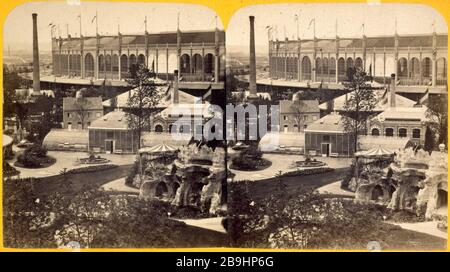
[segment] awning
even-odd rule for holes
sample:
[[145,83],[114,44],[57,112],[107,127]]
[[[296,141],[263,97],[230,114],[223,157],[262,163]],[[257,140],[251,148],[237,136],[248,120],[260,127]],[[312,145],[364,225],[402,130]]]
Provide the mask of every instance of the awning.
[[388,149],[380,146],[366,151],[362,151],[355,153],[356,158],[357,157],[370,158],[387,157],[391,156],[396,152],[392,151],[394,150]]
[[174,152],[178,150],[178,148],[174,146],[163,143],[150,147],[146,147],[139,149],[139,153],[150,153],[154,154],[159,153],[165,153]]

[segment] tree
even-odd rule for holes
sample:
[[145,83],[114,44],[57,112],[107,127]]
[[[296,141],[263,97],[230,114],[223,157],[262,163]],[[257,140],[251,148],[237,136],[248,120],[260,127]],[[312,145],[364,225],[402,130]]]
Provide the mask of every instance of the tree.
[[360,68],[357,67],[351,78],[352,80],[345,84],[347,88],[350,92],[344,105],[344,113],[343,124],[346,132],[353,134],[354,148],[355,152],[358,147],[358,134],[366,131],[366,124],[376,106],[377,100],[375,95],[369,84],[366,84],[366,73]]
[[429,126],[426,128],[425,137],[424,150],[430,153],[434,150],[434,145],[435,139],[432,131]]
[[307,107],[306,103],[304,101],[298,100],[297,100],[291,105],[291,109],[294,114],[293,117],[295,125],[297,125],[297,131],[299,132],[301,131],[301,127],[303,124],[303,119],[305,115],[305,113],[304,111]]
[[127,114],[128,127],[135,132],[138,138],[138,148],[140,148],[142,134],[149,126],[150,117],[155,110],[155,106],[160,102],[162,95],[157,88],[153,80],[154,74],[149,71],[145,66],[139,65],[135,77],[127,80],[128,83],[132,88],[127,104],[129,111]]
[[443,143],[447,146],[448,121],[447,96],[447,95],[441,94],[437,95],[429,96],[428,104],[428,108],[426,112],[426,117],[430,120],[429,125],[435,135],[438,135],[438,144]]
[[81,128],[84,129],[86,118],[87,118],[91,102],[90,101],[90,100],[83,97],[81,98],[77,98],[76,102],[74,104],[74,108],[77,115],[81,123]]

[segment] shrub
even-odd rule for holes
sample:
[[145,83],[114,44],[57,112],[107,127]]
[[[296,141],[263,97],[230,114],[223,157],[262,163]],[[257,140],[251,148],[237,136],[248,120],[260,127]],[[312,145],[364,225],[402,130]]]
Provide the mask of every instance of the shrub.
[[18,156],[17,161],[21,166],[28,168],[37,168],[41,166],[41,162],[40,158],[35,155],[31,154],[27,154],[26,151]]
[[43,158],[47,156],[47,150],[45,147],[35,144],[27,148],[24,152],[24,154],[29,155],[33,155],[38,157],[39,158]]
[[133,165],[128,175],[125,180],[125,184],[132,187],[135,176],[139,173],[139,165],[140,165],[138,160],[136,160]]
[[251,145],[246,149],[239,153],[236,157],[232,158],[232,163],[234,167],[234,168],[238,169],[247,170],[253,170],[257,169],[261,166],[267,165],[267,161],[262,160],[262,153],[258,147],[257,145]]
[[110,169],[118,167],[117,165],[111,164],[104,164],[102,165],[96,165],[85,167],[72,169],[67,171],[68,174],[74,174],[83,173],[96,172]]

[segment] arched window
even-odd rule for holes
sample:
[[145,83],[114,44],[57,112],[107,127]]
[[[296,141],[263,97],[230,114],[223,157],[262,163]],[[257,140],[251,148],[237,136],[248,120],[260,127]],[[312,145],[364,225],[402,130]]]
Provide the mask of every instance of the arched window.
[[145,55],[141,54],[139,54],[137,61],[138,64],[141,65],[145,66],[146,62],[146,58]]
[[327,58],[324,58],[322,62],[323,72],[324,75],[328,75],[329,69],[329,63]]
[[401,137],[407,137],[407,129],[403,128],[400,128],[398,132],[398,136]]
[[202,72],[202,66],[203,68],[202,60],[202,56],[199,54],[195,54],[193,57],[193,69],[194,74],[201,74]]
[[310,57],[305,56],[302,60],[302,79],[306,80],[310,80],[311,78],[311,62],[309,58]]
[[349,57],[349,59],[348,57],[346,61],[347,65],[347,70],[349,68],[353,68],[354,64],[353,59]]
[[419,129],[413,129],[412,132],[412,138],[416,139],[420,139],[421,134],[421,130]]
[[94,59],[92,55],[93,54],[87,53],[85,57],[85,64],[84,62],[85,68],[85,76],[88,77],[93,77],[94,75]]
[[163,126],[159,124],[158,124],[156,125],[155,126],[154,131],[159,133],[163,132]]
[[410,71],[411,77],[418,79],[420,76],[420,64],[419,59],[418,59],[414,57],[410,61]]
[[130,66],[137,63],[136,56],[133,54],[132,53],[129,57]]
[[190,73],[190,56],[188,54],[184,54],[181,56],[180,63],[181,67],[180,68],[180,72],[183,73]]
[[422,76],[425,77],[430,77],[431,75],[431,62],[430,58],[427,57],[422,60]]
[[106,71],[109,72],[111,71],[111,55],[107,54],[105,58],[105,61]]
[[316,58],[315,67],[316,74],[321,75],[323,74],[323,69],[322,60],[320,58]]
[[344,57],[343,59],[342,57],[338,59],[338,74],[341,75],[345,75],[346,71],[345,70],[345,62]]
[[336,73],[336,62],[335,58],[330,58],[329,64],[328,64],[330,71],[330,75],[335,75]]
[[378,128],[373,128],[371,132],[371,135],[374,136],[379,136],[380,134],[380,132]]
[[102,72],[106,71],[105,70],[105,59],[103,55],[101,53],[98,57],[98,70]]
[[207,74],[209,74],[213,73],[214,69],[214,56],[211,54],[209,53],[205,55],[205,71],[203,71]]
[[359,57],[357,57],[355,61],[355,67],[358,68],[363,68],[363,62],[361,58]]
[[385,131],[385,136],[390,137],[394,136],[394,129],[392,128],[386,128]]
[[115,53],[112,57],[112,69],[114,72],[118,72],[119,68],[119,61],[117,53],[116,55]]
[[446,79],[447,77],[447,70],[446,59],[444,58],[440,58],[436,61],[437,77],[439,79]]
[[407,62],[406,58],[401,58],[398,60],[398,64],[397,73],[399,77],[407,77],[407,72],[408,74],[407,67]]

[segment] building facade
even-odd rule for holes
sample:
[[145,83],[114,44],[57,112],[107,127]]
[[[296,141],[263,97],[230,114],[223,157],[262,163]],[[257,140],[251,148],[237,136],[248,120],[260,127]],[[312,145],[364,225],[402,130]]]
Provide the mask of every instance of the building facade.
[[157,76],[166,79],[172,78],[174,70],[178,70],[183,81],[199,81],[216,82],[223,81],[225,77],[225,32],[217,29],[210,31],[191,31],[183,32],[179,31],[162,33],[146,33],[139,35],[127,35],[119,33],[115,35],[100,35],[88,37],[81,36],[76,38],[69,36],[65,38],[52,38],[53,75],[57,77],[69,77],[95,80],[99,79],[120,80],[128,78],[138,64],[144,65],[157,74]]
[[389,108],[373,118],[369,122],[369,135],[378,136],[408,138],[414,143],[423,145],[425,141],[425,134],[428,121],[426,114],[427,106],[420,106],[418,107],[401,107]]
[[103,152],[111,154],[114,153],[136,153],[138,148],[138,134],[129,128],[125,112],[121,111],[113,111],[94,121],[88,129],[89,131],[89,151],[94,152]]
[[335,114],[331,114],[325,116],[309,125],[307,129],[305,129],[305,154],[338,157],[348,157],[353,155],[355,151],[354,148],[354,140],[352,134],[345,132],[344,126],[342,122],[342,116]]
[[300,100],[296,101],[286,100],[279,100],[280,112],[280,131],[285,133],[290,132],[303,132],[306,127],[311,123],[319,119],[320,115],[319,102],[316,100]]
[[76,129],[74,130],[86,129],[90,126],[93,121],[99,118],[103,115],[102,97],[63,97],[63,128],[69,130]]
[[283,41],[276,40],[269,41],[269,56],[270,78],[275,79],[280,79],[300,81],[323,82],[341,82],[346,79],[348,69],[352,67],[361,67],[378,81],[385,82],[395,72],[398,85],[417,86],[447,86],[447,55],[448,47],[447,43],[448,35],[433,33],[426,35],[400,35],[369,37],[364,35],[360,38],[342,38],[337,36],[333,39],[321,39],[317,38],[306,40],[288,40],[287,38]]

